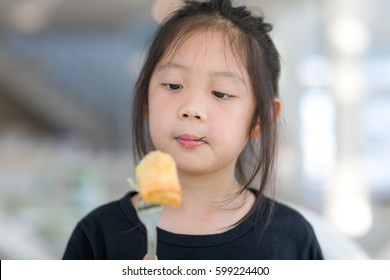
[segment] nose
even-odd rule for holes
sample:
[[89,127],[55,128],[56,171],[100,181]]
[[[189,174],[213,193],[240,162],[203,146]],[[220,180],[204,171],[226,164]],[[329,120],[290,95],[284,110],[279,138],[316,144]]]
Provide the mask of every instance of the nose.
[[203,113],[198,109],[192,106],[193,107],[187,106],[183,106],[179,111],[179,118],[182,119],[186,119],[201,120],[205,120],[205,114]]
[[178,117],[181,119],[189,119],[193,120],[202,121],[206,120],[205,103],[205,101],[198,97],[194,96],[187,96],[179,109],[178,113]]
[[186,119],[192,119],[201,120],[203,119],[200,114],[194,111],[190,111],[188,110],[185,112],[180,113],[181,118]]

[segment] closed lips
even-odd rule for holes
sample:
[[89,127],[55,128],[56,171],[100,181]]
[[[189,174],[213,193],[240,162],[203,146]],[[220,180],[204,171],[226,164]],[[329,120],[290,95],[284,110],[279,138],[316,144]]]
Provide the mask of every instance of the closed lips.
[[204,139],[207,137],[199,137],[195,135],[184,134],[175,138],[179,143],[185,147],[191,148],[192,147],[197,147],[204,144],[208,144],[207,143]]

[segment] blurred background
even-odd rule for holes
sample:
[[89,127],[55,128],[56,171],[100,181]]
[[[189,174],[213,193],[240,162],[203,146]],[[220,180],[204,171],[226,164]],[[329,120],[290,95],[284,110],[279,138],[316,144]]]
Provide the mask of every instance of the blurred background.
[[[147,46],[164,12],[180,2],[144,0],[0,0],[0,259],[60,259],[75,224],[92,209],[102,204],[121,197],[129,190],[125,179],[133,175],[130,122],[130,106],[133,87]],[[281,97],[284,105],[282,118],[277,197],[300,210],[312,222],[327,258],[342,259],[390,259],[390,37],[389,0],[242,0],[237,2],[264,12],[266,20],[274,24],[272,35],[282,56]]]

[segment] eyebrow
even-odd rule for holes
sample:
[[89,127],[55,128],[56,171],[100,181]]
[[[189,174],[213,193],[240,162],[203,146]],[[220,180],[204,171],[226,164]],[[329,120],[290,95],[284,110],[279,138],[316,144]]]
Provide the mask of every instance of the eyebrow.
[[[247,86],[245,81],[243,77],[233,72],[227,71],[214,71],[216,72],[211,72],[211,76],[220,77],[226,77],[232,79],[237,80],[241,82],[245,85],[245,88]],[[185,71],[187,72],[189,68],[184,65],[170,62],[160,65],[156,70],[158,71],[162,71],[168,68],[172,68]]]
[[214,76],[225,77],[237,80],[241,82],[246,86],[245,79],[244,81],[243,77],[233,72],[227,71],[218,71],[216,72],[212,72],[211,75]]

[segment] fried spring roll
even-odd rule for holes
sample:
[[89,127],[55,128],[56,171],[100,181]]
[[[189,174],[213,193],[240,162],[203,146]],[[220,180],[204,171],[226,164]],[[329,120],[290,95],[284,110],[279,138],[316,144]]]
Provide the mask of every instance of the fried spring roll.
[[177,171],[176,164],[172,157],[168,154],[158,151],[153,151],[146,155],[137,166],[135,170],[137,177],[137,184],[141,198],[147,203],[156,204],[167,206],[178,207],[181,202],[181,188],[179,182]]

